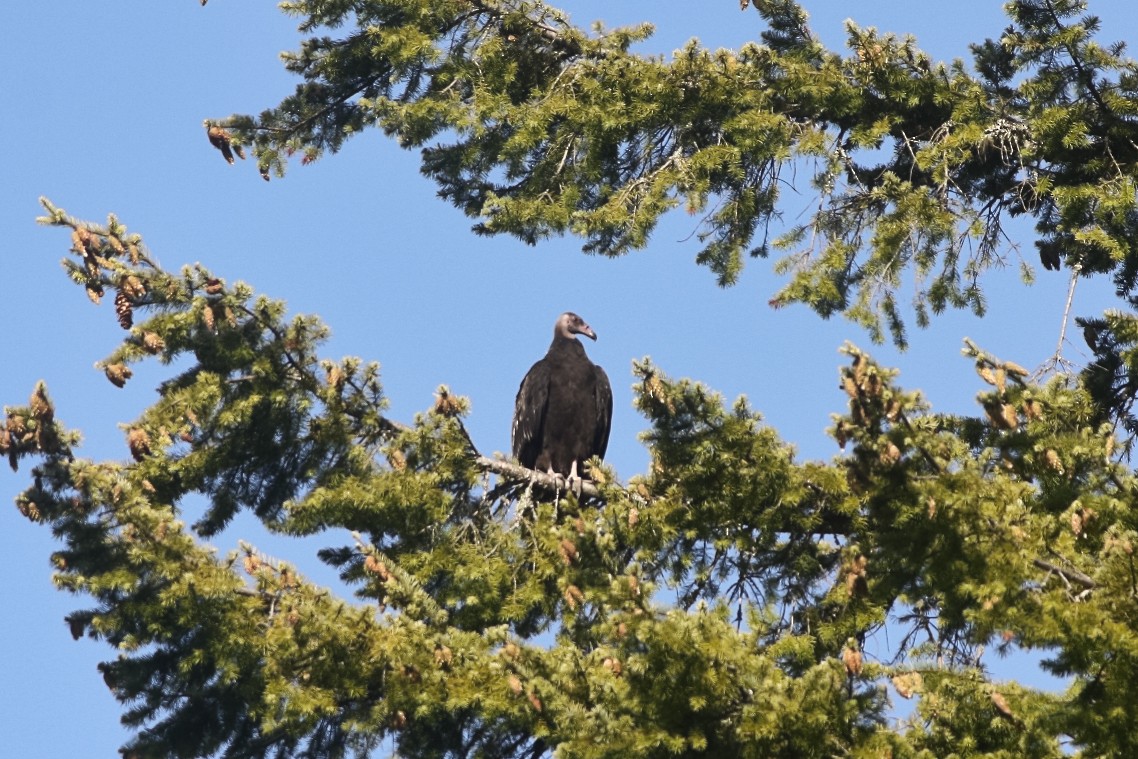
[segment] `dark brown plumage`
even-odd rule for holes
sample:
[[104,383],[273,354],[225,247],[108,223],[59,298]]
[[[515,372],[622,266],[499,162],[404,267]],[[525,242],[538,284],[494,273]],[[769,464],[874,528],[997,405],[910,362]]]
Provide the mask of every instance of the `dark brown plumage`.
[[555,324],[553,340],[545,356],[533,365],[522,381],[517,394],[512,429],[512,452],[522,465],[539,471],[560,474],[571,479],[583,477],[583,463],[592,456],[603,457],[607,449],[612,413],[612,395],[610,383],[604,370],[590,361],[575,335],[580,334],[596,341],[596,333],[576,314],[568,312],[561,315]]

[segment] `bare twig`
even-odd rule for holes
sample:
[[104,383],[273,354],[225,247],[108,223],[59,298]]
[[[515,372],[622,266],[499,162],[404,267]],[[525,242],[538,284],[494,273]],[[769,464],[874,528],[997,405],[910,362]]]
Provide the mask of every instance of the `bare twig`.
[[1055,355],[1051,361],[1056,369],[1070,363],[1062,357],[1063,350],[1066,340],[1066,334],[1067,328],[1070,318],[1071,309],[1079,276],[1081,269],[1081,264],[1076,263],[1072,268],[1068,292],[1065,304],[1059,338]]
[[1092,590],[1098,587],[1097,582],[1089,576],[1077,570],[1062,567],[1047,561],[1040,559],[1034,559],[1032,563],[1036,567],[1058,575],[1066,582],[1080,585],[1088,590]]

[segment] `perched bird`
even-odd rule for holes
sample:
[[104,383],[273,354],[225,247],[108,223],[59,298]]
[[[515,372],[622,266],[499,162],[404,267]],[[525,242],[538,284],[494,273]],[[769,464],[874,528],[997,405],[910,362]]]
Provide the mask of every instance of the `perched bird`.
[[596,333],[577,315],[568,311],[557,319],[551,344],[545,356],[532,366],[522,381],[517,394],[511,435],[513,454],[524,467],[565,476],[571,483],[583,479],[583,462],[593,456],[603,457],[606,452],[611,423],[612,407],[611,386],[604,370],[590,361],[582,344],[573,336],[580,334],[596,341]]
[[1041,262],[1046,270],[1060,270],[1062,261],[1062,252],[1061,247],[1058,241],[1054,239],[1036,241],[1036,246],[1039,252]]

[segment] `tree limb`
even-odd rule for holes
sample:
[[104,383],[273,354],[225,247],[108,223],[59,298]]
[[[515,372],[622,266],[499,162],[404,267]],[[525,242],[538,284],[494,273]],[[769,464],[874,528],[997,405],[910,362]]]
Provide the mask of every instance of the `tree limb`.
[[1074,583],[1080,585],[1089,590],[1092,590],[1098,587],[1097,582],[1089,576],[1077,570],[1064,568],[1041,559],[1033,559],[1033,565],[1039,568],[1056,574],[1069,583]]
[[[527,468],[519,464],[483,456],[478,456],[475,461],[477,466],[484,471],[490,471],[505,477],[521,481],[530,481],[551,491],[565,491],[569,489],[567,479],[560,475],[552,475]],[[580,494],[595,498],[601,498],[602,494],[594,483],[584,480],[580,484]]]

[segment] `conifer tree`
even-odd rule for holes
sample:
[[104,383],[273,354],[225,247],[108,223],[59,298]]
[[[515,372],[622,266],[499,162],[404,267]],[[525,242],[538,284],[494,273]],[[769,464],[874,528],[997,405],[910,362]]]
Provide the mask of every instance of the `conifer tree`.
[[[318,357],[325,329],[315,317],[287,318],[282,305],[196,266],[169,273],[113,215],[105,225],[81,224],[47,202],[44,222],[71,230],[70,276],[94,299],[112,296],[125,339],[101,364],[110,383],[128,383],[135,363],[153,359],[183,367],[125,432],[125,462],[83,460],[42,384],[24,406],[7,408],[0,445],[14,467],[32,457],[32,481],[16,505],[29,519],[49,525],[64,545],[53,557],[59,585],[93,599],[67,618],[73,634],[106,640],[120,652],[100,667],[136,733],[125,756],[362,756],[390,737],[404,756],[522,756],[734,755],[745,756],[1060,756],[1068,739],[1091,755],[1126,755],[1136,744],[1130,685],[1135,672],[1134,473],[1120,463],[1114,429],[1088,391],[1061,380],[1035,385],[1020,366],[966,346],[983,386],[976,418],[941,416],[853,345],[839,379],[850,399],[831,432],[847,452],[832,463],[801,462],[742,399],[731,404],[698,383],[672,379],[647,360],[637,364],[637,406],[649,424],[650,471],[622,483],[599,461],[581,498],[551,478],[481,455],[462,425],[467,402],[440,387],[435,405],[408,423],[388,418],[375,365]],[[202,544],[241,509],[247,509],[284,534],[354,535],[321,552],[355,590],[359,603],[336,598],[253,546],[221,558]],[[1074,680],[1061,695],[988,679],[977,651],[992,646],[1048,651],[1048,669]],[[861,647],[893,614],[907,631],[891,659],[868,659]],[[900,730],[885,719],[889,698],[916,698],[918,719]],[[198,493],[209,507],[189,526],[183,505]]]
[[[673,379],[648,359],[636,363],[636,405],[646,422],[650,469],[626,480],[597,460],[579,497],[556,479],[483,455],[463,424],[469,403],[440,386],[433,406],[410,420],[390,418],[376,364],[320,357],[326,326],[199,265],[168,271],[114,215],[104,224],[83,223],[46,201],[43,222],[71,234],[67,273],[92,301],[111,300],[124,340],[100,365],[108,382],[123,387],[143,360],[175,365],[150,406],[125,428],[122,459],[86,460],[42,382],[0,424],[0,452],[32,480],[16,506],[58,536],[57,584],[90,600],[67,618],[73,635],[102,639],[116,650],[99,668],[134,731],[124,757],[365,757],[390,740],[401,756],[640,756],[867,757],[1128,756],[1138,751],[1138,721],[1130,684],[1138,677],[1137,476],[1128,465],[1138,331],[1134,317],[1114,312],[1082,324],[1097,358],[1079,380],[1034,381],[1020,365],[966,342],[980,391],[974,416],[943,415],[853,344],[838,378],[849,399],[829,431],[844,452],[830,462],[802,462],[743,398],[730,403],[698,382]],[[347,27],[344,38],[310,37],[288,64],[307,80],[279,109],[210,126],[209,139],[231,161],[248,145],[267,174],[292,150],[312,158],[376,124],[409,145],[452,139],[424,152],[424,169],[484,230],[531,238],[571,231],[608,255],[645,245],[658,216],[680,201],[710,212],[701,260],[729,283],[776,211],[778,169],[792,159],[816,158],[822,210],[809,224],[824,248],[804,257],[797,232],[769,244],[790,250],[791,281],[781,297],[903,333],[894,287],[906,265],[926,279],[916,310],[983,304],[977,276],[996,259],[1002,215],[1032,214],[1044,263],[1113,276],[1125,300],[1132,292],[1132,63],[1090,39],[1096,23],[1074,1],[1030,0],[1008,4],[1013,24],[1000,40],[975,46],[975,72],[933,65],[913,44],[851,27],[848,57],[822,49],[795,2],[754,2],[769,26],[762,44],[719,55],[692,46],[670,63],[629,53],[646,28],[587,36],[542,4],[481,0],[334,3],[300,0],[286,5],[307,30]],[[339,598],[252,545],[220,557],[204,543],[244,509],[281,534],[326,536],[322,559],[337,568],[357,599]],[[1063,693],[993,680],[979,663],[982,648],[1043,651],[1047,669],[1071,682]],[[888,621],[904,630],[886,658],[864,652]],[[886,719],[891,703],[912,699],[915,717],[901,724]],[[895,149],[881,166],[860,157],[883,145]]]

